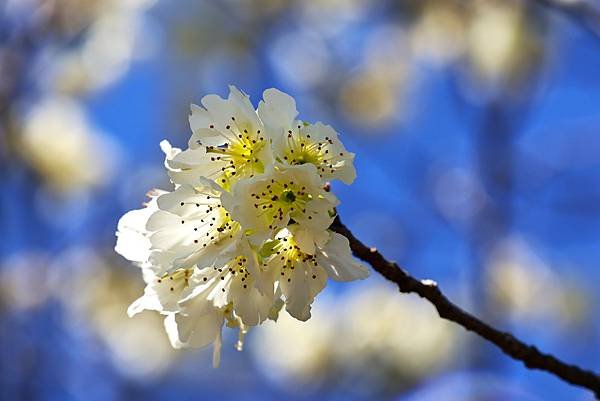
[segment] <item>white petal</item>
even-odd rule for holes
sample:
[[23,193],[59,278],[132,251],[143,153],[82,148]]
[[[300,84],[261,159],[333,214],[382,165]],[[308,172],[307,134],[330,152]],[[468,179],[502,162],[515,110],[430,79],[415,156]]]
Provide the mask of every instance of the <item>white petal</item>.
[[326,198],[318,198],[307,203],[304,214],[296,215],[292,214],[292,218],[297,221],[302,229],[305,231],[305,235],[309,235],[315,243],[320,237],[321,239],[325,230],[330,227],[335,217],[330,212],[338,205],[337,198],[328,197]]
[[[145,283],[148,284],[158,275],[161,275],[165,273],[164,265],[160,264],[155,264],[151,262],[147,262],[141,265],[142,273],[143,278]],[[152,258],[152,256],[149,257]]]
[[171,181],[176,185],[196,185],[201,174],[196,167],[191,169],[187,169],[183,170],[177,169],[168,169],[167,173]]
[[205,186],[203,181],[200,177],[196,186],[182,185],[173,192],[162,195],[157,199],[158,206],[161,210],[173,213],[183,218],[189,218],[206,213],[211,212],[213,208],[218,208],[220,204],[220,194],[211,187]]
[[324,172],[322,172],[325,179],[338,179],[347,184],[351,184],[354,180],[356,176],[356,172],[353,162],[355,157],[354,153],[347,151],[339,139],[336,131],[330,126],[317,122],[302,129],[310,132],[314,139],[320,141],[329,138],[330,142],[327,146],[329,161],[333,166],[334,171],[333,173],[328,169]]
[[280,284],[286,303],[286,310],[294,317],[300,320],[305,321],[309,319],[311,315],[310,311],[312,302],[318,293],[325,287],[327,276],[323,269],[319,267],[312,266],[307,263],[299,262],[294,269],[287,279],[281,279]]
[[174,147],[170,144],[168,140],[162,140],[160,143],[160,147],[163,152],[165,155],[165,166],[168,167],[168,162],[173,158],[179,153],[181,152],[181,149]]
[[194,149],[201,145],[208,146],[219,146],[226,142],[219,130],[215,128],[215,119],[203,108],[192,103],[191,108],[191,113],[189,119],[190,127],[193,133],[188,144],[190,148]]
[[144,291],[144,295],[133,303],[130,307],[128,312],[131,316],[145,310],[154,310],[162,312],[174,312],[180,310],[179,302],[191,292],[190,281],[193,269],[180,269],[169,274],[161,276],[154,276],[149,282]]
[[134,262],[145,262],[148,258],[151,245],[149,240],[146,236],[131,230],[117,232],[117,242],[115,247],[115,251],[127,259]]
[[293,225],[290,229],[296,243],[300,248],[301,251],[305,253],[310,255],[314,255],[317,246],[321,246],[326,243],[329,239],[329,233],[326,229],[320,230],[313,230],[303,226],[304,225]]
[[298,114],[295,100],[289,95],[274,88],[264,90],[263,97],[264,100],[259,103],[258,109],[258,113],[265,125],[269,128],[269,132],[273,135],[282,136],[288,131],[293,124]]
[[175,155],[170,159],[168,163],[171,168],[178,169],[188,169],[196,167],[201,167],[210,166],[211,162],[210,157],[204,148],[199,148],[195,149],[188,149]]
[[242,320],[245,325],[253,326],[262,323],[268,316],[274,301],[272,289],[270,294],[261,294],[253,284],[252,280],[247,279],[243,282],[238,279],[232,281],[230,289],[230,299],[233,303],[235,312]]
[[225,307],[229,302],[229,290],[232,280],[232,276],[229,271],[227,266],[221,266],[217,267],[207,267],[197,270],[192,279],[194,288],[187,298],[181,302],[186,302],[190,299],[199,298],[205,299],[209,301],[216,307]]
[[181,224],[182,218],[175,214],[161,210],[155,212],[148,221],[147,227],[149,231],[153,231],[154,233],[150,235],[150,241],[155,248],[163,250],[168,250],[179,245],[190,245],[189,234],[188,230],[182,229]]
[[236,105],[239,115],[251,122],[256,126],[259,126],[259,119],[254,107],[250,101],[249,96],[241,91],[233,85],[229,85],[230,92],[228,100]]
[[134,210],[128,212],[122,216],[118,223],[117,227],[118,231],[124,231],[129,230],[140,233],[144,233],[146,231],[145,228],[146,222],[155,209],[146,207],[146,208]]
[[241,256],[247,259],[244,266],[252,278],[253,286],[256,287],[261,294],[273,294],[274,281],[272,273],[264,271],[260,266],[258,259],[257,251],[252,247],[246,236],[239,238],[236,244],[230,248],[229,252],[223,252],[222,257],[215,261],[216,266],[228,264],[233,258]]
[[357,261],[352,255],[348,239],[342,235],[332,232],[330,240],[323,249],[319,249],[316,256],[318,264],[325,269],[329,277],[337,281],[351,281],[359,279],[363,279],[369,276],[369,269],[363,264]]
[[193,104],[190,107],[190,112],[189,121],[192,132],[195,132],[200,129],[204,129],[209,127],[213,122],[213,120],[209,113],[203,108],[197,105]]
[[157,202],[160,209],[151,216],[146,227],[151,233],[149,237],[154,249],[164,252],[162,258],[173,257],[169,263],[174,267],[188,267],[194,264],[198,264],[202,267],[211,264],[220,252],[224,251],[234,244],[240,234],[238,225],[230,219],[220,203],[220,189],[216,184],[200,177],[196,186],[181,185],[174,192],[165,194],[159,197]]
[[268,318],[274,321],[277,321],[281,310],[285,303],[281,298],[281,292],[279,288],[276,294],[275,295],[275,301],[272,306],[269,312]]
[[175,317],[176,313],[168,313],[164,320],[164,326],[169,340],[173,348],[179,349],[183,347],[183,345],[179,338],[178,326]]
[[240,127],[249,127],[253,132],[262,127],[253,106],[250,102],[248,97],[236,88],[230,85],[230,93],[228,99],[223,99],[216,95],[208,95],[204,97],[201,102],[214,122],[215,122],[215,128],[219,130],[224,130],[227,125],[232,125],[236,124]]
[[120,254],[128,260],[141,263],[148,260],[151,245],[147,236],[147,232],[145,227],[149,218],[157,208],[154,207],[147,207],[142,209],[134,210],[128,212],[122,216],[118,223],[117,232],[117,242],[115,247],[115,251]]
[[130,318],[136,315],[145,310],[153,310],[158,311],[162,309],[160,303],[156,297],[149,296],[145,294],[139,298],[132,303],[128,308],[127,313]]
[[167,141],[162,141],[161,146],[166,155],[165,164],[172,182],[176,184],[180,184],[197,185],[198,181],[200,177],[207,177],[214,178],[221,174],[221,169],[225,163],[215,160],[211,160],[211,156],[207,153],[205,148],[194,148],[183,151],[176,148],[171,148]]
[[210,302],[200,298],[196,298],[186,305],[185,310],[178,313],[169,314],[165,320],[165,327],[173,348],[194,347],[199,348],[207,345],[216,340],[220,336],[221,330],[224,320],[223,312],[213,306]]
[[216,338],[213,343],[213,347],[212,366],[214,368],[218,368],[220,365],[221,356],[222,342],[222,331],[219,331]]

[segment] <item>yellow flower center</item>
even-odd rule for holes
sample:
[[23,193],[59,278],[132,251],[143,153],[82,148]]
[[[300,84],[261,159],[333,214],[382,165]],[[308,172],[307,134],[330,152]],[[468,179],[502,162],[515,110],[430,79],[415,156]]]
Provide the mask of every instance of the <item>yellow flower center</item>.
[[[332,174],[334,172],[333,159],[334,155],[330,151],[330,145],[333,145],[333,140],[327,137],[322,141],[314,141],[311,137],[310,133],[303,133],[300,131],[301,127],[299,125],[297,133],[289,129],[287,137],[287,142],[283,159],[291,165],[300,165],[308,163],[315,165],[320,175],[329,170]],[[343,156],[342,152],[339,156]]]
[[245,177],[250,177],[264,172],[264,165],[260,159],[259,154],[265,146],[266,142],[259,129],[255,132],[251,132],[247,129],[240,129],[227,125],[227,135],[222,135],[230,141],[221,146],[207,146],[206,151],[211,154],[211,161],[225,162],[227,165],[221,168],[222,174],[215,180],[227,190],[229,190],[232,183],[237,179]]
[[[295,216],[300,216],[306,212],[306,203],[313,199],[312,195],[306,192],[306,187],[298,185],[290,180],[280,180],[271,179],[257,192],[250,194],[255,200],[254,206],[257,211],[269,220],[278,221],[282,221],[287,214],[292,218]],[[273,224],[269,224],[269,229],[273,229]]]
[[[318,266],[315,256],[302,252],[293,237],[292,235],[281,239],[273,248],[273,258],[279,258],[282,265],[280,275],[289,282],[291,281],[291,274],[299,262],[303,262],[308,263],[315,267]],[[312,279],[316,279],[316,275],[312,274]],[[263,266],[267,266],[266,262]]]

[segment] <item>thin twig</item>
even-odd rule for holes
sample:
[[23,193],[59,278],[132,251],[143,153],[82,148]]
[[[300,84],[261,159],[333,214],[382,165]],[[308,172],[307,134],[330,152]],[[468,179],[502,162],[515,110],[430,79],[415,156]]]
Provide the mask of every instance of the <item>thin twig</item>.
[[600,400],[600,376],[594,372],[566,363],[551,355],[542,352],[532,345],[528,345],[516,338],[512,334],[496,329],[452,303],[442,292],[435,282],[428,280],[419,280],[413,277],[395,263],[388,260],[374,248],[370,248],[357,239],[338,217],[330,228],[349,239],[351,248],[355,256],[370,264],[372,268],[390,281],[394,282],[402,293],[414,293],[427,300],[436,308],[440,317],[453,322],[491,342],[512,358],[523,362],[527,368],[546,371],[571,384],[586,388],[594,392],[596,398]]

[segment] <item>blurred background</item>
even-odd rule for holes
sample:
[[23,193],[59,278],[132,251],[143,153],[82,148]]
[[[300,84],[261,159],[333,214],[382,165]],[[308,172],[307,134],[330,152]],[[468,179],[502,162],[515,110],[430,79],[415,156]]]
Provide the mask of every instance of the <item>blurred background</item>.
[[358,178],[352,187],[335,184],[343,220],[366,244],[374,245],[418,277],[435,279],[458,305],[570,362],[600,371],[600,312],[597,308],[600,255],[600,6],[596,0],[205,0],[0,0],[0,387],[0,400],[308,400],[592,400],[592,395],[546,374],[525,369],[473,335],[439,319],[432,306],[413,296],[401,295],[377,275],[363,282],[341,286],[331,285],[317,298],[312,319],[304,325],[287,316],[250,332],[244,353],[233,350],[234,338],[226,337],[221,369],[211,369],[210,350],[176,351],[170,348],[159,315],[148,312],[129,320],[125,308],[142,293],[143,283],[139,270],[114,253],[116,222],[125,211],[140,207],[149,188],[169,188],[158,144],[165,137],[179,147],[188,143],[188,106],[210,92],[226,96],[228,83],[238,85],[257,103],[264,89],[274,86],[295,96],[303,120],[331,123],[340,133],[347,148],[355,152]]

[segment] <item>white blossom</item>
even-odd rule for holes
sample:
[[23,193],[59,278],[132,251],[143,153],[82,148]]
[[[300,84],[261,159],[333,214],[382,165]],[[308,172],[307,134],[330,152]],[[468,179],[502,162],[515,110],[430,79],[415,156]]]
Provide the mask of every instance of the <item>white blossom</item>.
[[315,297],[325,286],[328,277],[336,281],[349,281],[366,278],[370,273],[364,264],[359,263],[352,258],[348,240],[344,237],[336,233],[330,233],[328,241],[321,247],[316,247],[313,255],[303,252],[292,231],[283,228],[278,234],[272,246],[272,255],[265,260],[263,266],[276,277],[286,302],[286,310],[294,317],[300,320],[307,320],[310,316],[311,305]]
[[223,99],[215,95],[207,95],[202,100],[202,106],[192,105],[189,121],[193,134],[188,143],[189,149],[167,155],[167,164],[174,183],[193,183],[199,177],[205,177],[215,181],[227,189],[235,181],[262,173],[271,162],[271,152],[266,139],[263,125],[247,95],[243,93],[231,85],[228,99]]
[[150,216],[146,227],[153,251],[150,257],[152,262],[165,265],[166,270],[174,268],[187,267],[195,264],[209,265],[224,251],[235,245],[240,233],[239,225],[222,206],[222,197],[228,197],[227,193],[221,188],[212,182],[199,177],[196,187],[186,184],[180,186],[172,192],[163,194],[157,198],[158,210]]
[[200,296],[211,301],[215,306],[220,307],[231,305],[236,315],[240,317],[244,324],[253,326],[262,323],[269,315],[275,299],[276,293],[274,289],[273,279],[264,274],[260,269],[257,255],[246,241],[240,240],[237,247],[229,252],[225,252],[213,266],[199,269],[192,279],[193,290],[189,297]]
[[166,141],[161,142],[166,168],[173,184],[172,191],[154,192],[146,208],[126,213],[118,223],[116,251],[142,268],[147,285],[142,296],[131,304],[127,314],[133,316],[145,310],[157,311],[165,316],[165,329],[174,348],[214,346],[213,365],[219,364],[223,325],[240,330],[237,348],[241,350],[244,336],[250,327],[259,325],[268,319],[276,320],[283,305],[292,316],[303,321],[310,318],[312,303],[329,278],[336,281],[350,281],[368,277],[368,269],[353,259],[347,238],[329,230],[334,218],[338,199],[325,189],[326,179],[339,179],[349,184],[354,178],[353,155],[344,148],[333,128],[322,124],[306,124],[296,119],[298,114],[294,99],[272,88],[264,92],[264,99],[256,111],[247,96],[232,86],[227,100],[211,94],[202,98],[202,106],[192,106],[190,125],[193,133],[185,150],[173,147]]
[[277,162],[286,165],[294,165],[311,164],[315,166],[322,179],[339,179],[348,185],[354,181],[356,174],[353,164],[355,153],[348,152],[338,138],[338,134],[331,126],[320,123],[312,124],[305,123],[295,119],[298,115],[295,100],[288,95],[276,89],[267,89],[263,95],[264,100],[259,103],[258,112],[266,127],[272,141],[273,155]]
[[232,202],[226,205],[232,216],[247,231],[254,242],[261,242],[274,237],[277,232],[286,227],[292,221],[304,230],[306,240],[299,243],[308,252],[314,247],[313,243],[323,237],[325,231],[333,221],[333,210],[338,203],[337,199],[333,194],[326,192],[314,166],[308,164],[280,169],[275,169],[268,173],[246,180],[238,182],[232,190],[232,196],[227,199]]

